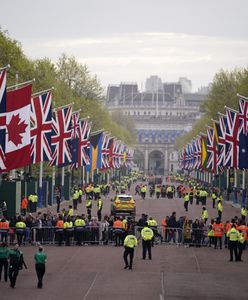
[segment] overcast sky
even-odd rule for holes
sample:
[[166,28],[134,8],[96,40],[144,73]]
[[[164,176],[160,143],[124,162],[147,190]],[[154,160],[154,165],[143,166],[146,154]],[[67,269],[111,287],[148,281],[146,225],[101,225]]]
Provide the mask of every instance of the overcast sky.
[[159,75],[163,81],[177,81],[179,77],[186,77],[192,80],[194,90],[209,83],[221,68],[230,70],[236,67],[248,67],[248,0],[242,0],[79,0],[6,0],[1,2],[0,17],[1,28],[9,31],[10,37],[20,41],[27,56],[31,58],[49,57],[55,62],[62,52],[73,55],[82,63],[87,64],[91,72],[97,75],[105,87],[112,83],[117,84],[121,82],[137,82],[140,87],[145,85],[145,79],[151,75]]

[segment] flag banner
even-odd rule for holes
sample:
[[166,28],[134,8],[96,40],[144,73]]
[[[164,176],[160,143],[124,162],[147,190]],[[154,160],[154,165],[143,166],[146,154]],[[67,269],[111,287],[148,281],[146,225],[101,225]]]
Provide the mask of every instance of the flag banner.
[[109,143],[109,168],[111,168],[112,170],[113,166],[113,154],[114,142],[114,138],[110,138]]
[[34,97],[32,97],[31,104],[31,151],[32,163],[35,164],[44,161],[50,161],[52,158],[52,153],[50,145],[51,145],[52,125],[52,91],[48,91],[44,93]]
[[57,110],[53,113],[52,124],[52,132],[51,143],[52,155],[52,159],[49,164],[51,166],[55,166],[62,167],[71,163],[72,161],[70,149],[71,137],[71,131],[72,107],[68,106]]
[[217,122],[215,123],[217,135],[218,133],[218,150],[217,163],[218,169],[221,173],[224,171],[225,157],[225,149],[226,145],[225,141],[226,123],[227,123],[226,118],[226,116],[221,114],[219,117],[219,122]]
[[214,173],[216,173],[217,165],[217,146],[214,133],[214,129],[212,127],[208,127],[207,130],[207,169],[208,169]]
[[201,136],[197,136],[196,140],[196,144],[197,158],[197,162],[196,169],[200,170],[201,168],[201,160],[202,152],[201,148],[202,150],[201,145]]
[[239,102],[239,169],[248,169],[248,99],[244,98],[243,99],[241,95],[240,97]]
[[238,168],[239,152],[239,116],[238,112],[236,112],[230,109],[226,108],[226,121],[225,142],[225,164],[223,164],[227,167]]
[[103,133],[103,137],[102,148],[101,152],[102,154],[102,170],[105,170],[110,168],[109,161],[109,144],[110,138],[108,134],[107,133]]
[[128,147],[126,156],[127,166],[131,168],[133,165],[134,150],[133,149],[129,149]]
[[201,166],[202,170],[206,170],[207,166],[207,137],[205,135],[201,135]]
[[0,70],[0,172],[6,170],[6,166],[5,147],[5,141],[6,129],[5,125],[6,121],[5,115],[1,115],[6,111],[6,94],[7,74],[7,70],[6,68]]
[[72,161],[72,165],[70,165],[74,168],[80,168],[80,167],[88,165],[90,163],[89,152],[89,139],[91,127],[89,123],[85,120],[79,120],[79,112],[77,112],[72,114],[72,140],[71,145]]
[[101,169],[102,167],[102,154],[101,152],[102,148],[103,136],[103,132],[98,132],[100,133],[91,134],[89,139],[90,143],[89,154],[90,161],[89,165],[86,166],[86,170],[89,171],[93,171],[97,169]]
[[[5,152],[5,168],[0,171],[8,171],[26,166],[31,164],[31,152],[30,129],[31,102],[32,84],[28,84],[20,88],[14,90],[8,91],[6,97],[2,96],[1,100],[0,111],[1,135],[1,147],[4,154]],[[1,91],[1,95],[6,94]]]
[[114,139],[113,150],[113,168],[120,168],[120,160],[121,156],[120,151],[121,145],[121,141]]

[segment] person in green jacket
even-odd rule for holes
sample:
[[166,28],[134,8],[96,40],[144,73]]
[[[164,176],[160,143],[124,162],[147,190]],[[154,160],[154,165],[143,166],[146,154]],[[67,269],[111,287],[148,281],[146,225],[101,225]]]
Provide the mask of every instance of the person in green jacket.
[[16,244],[13,249],[12,248],[9,252],[9,272],[10,286],[11,288],[15,288],[16,280],[19,272],[21,261],[21,251],[19,250],[19,246],[20,245]]
[[2,272],[3,267],[4,269],[4,278],[5,282],[7,282],[8,276],[8,264],[9,250],[7,246],[7,243],[3,242],[2,242],[0,246],[0,280],[1,282]]
[[43,277],[45,273],[45,265],[47,261],[47,254],[43,251],[43,247],[41,246],[39,246],[38,250],[35,254],[34,256],[35,262],[35,267],[38,280],[37,288],[42,288],[43,286]]

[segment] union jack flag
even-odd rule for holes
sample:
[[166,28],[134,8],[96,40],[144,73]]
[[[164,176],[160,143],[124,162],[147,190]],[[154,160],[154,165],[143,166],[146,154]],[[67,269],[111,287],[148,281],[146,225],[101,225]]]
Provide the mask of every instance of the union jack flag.
[[89,122],[86,120],[80,120],[79,123],[79,132],[78,147],[78,151],[76,167],[77,168],[84,166],[89,165],[90,161],[89,154],[89,149],[90,145],[89,138],[91,130],[91,126]]
[[128,147],[126,156],[127,166],[132,167],[133,163],[134,151],[133,149],[129,149]]
[[227,123],[225,135],[226,148],[225,155],[226,153],[225,160],[225,166],[229,167],[238,168],[239,154],[239,116],[238,112],[234,112],[234,111],[227,108],[226,111],[226,119]]
[[225,160],[225,150],[226,146],[225,139],[226,126],[227,122],[226,117],[225,115],[220,114],[219,118],[219,122],[216,122],[216,130],[218,134],[218,149],[217,162],[218,170],[222,172],[223,172],[224,168]]
[[248,169],[248,98],[247,98],[240,96],[239,101],[239,122],[240,126],[239,139],[239,168],[242,169]]
[[110,136],[108,134],[104,133],[103,138],[102,151],[101,149],[102,157],[102,169],[106,169],[110,168],[109,159],[110,150],[109,148]]
[[[0,117],[0,171],[6,169],[6,165],[5,148],[5,128],[6,118],[4,117]],[[5,109],[4,105],[6,105],[6,95],[7,73],[7,69],[5,68],[0,70],[0,112],[4,111]]]
[[115,139],[114,141],[113,152],[113,168],[120,168],[121,164],[121,156],[122,158],[121,151],[121,141]]
[[32,97],[31,102],[31,153],[33,165],[34,164],[44,161],[50,161],[52,158],[51,144],[52,124],[52,93],[53,92],[49,91],[35,97]]
[[217,146],[214,133],[214,129],[212,127],[208,127],[207,130],[207,153],[208,151],[207,160],[207,169],[212,170],[213,173],[216,173],[217,165]]
[[54,165],[59,166],[63,166],[71,163],[72,159],[70,150],[71,132],[72,107],[68,105],[67,107],[58,109],[54,114],[52,121],[52,133],[51,144],[53,152],[52,159],[49,164],[50,166]]

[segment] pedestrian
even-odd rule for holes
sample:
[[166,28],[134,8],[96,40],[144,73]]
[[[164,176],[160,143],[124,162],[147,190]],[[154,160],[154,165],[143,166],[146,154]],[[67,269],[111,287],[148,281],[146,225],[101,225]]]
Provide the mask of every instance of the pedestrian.
[[242,261],[242,255],[244,249],[245,249],[244,245],[245,247],[245,237],[244,233],[240,230],[239,229],[240,236],[239,234],[237,249],[238,250],[237,253],[237,259],[238,261]]
[[2,242],[0,246],[0,280],[1,282],[2,272],[3,267],[4,269],[4,278],[5,282],[7,282],[8,274],[8,264],[9,250],[7,246],[7,243],[3,242]]
[[15,230],[16,232],[18,245],[22,245],[24,237],[25,232],[26,224],[23,220],[21,216],[19,216],[15,225]]
[[189,195],[187,192],[186,195],[184,197],[184,206],[186,213],[188,210],[188,206],[190,198],[189,199]]
[[247,211],[246,207],[243,206],[241,209],[241,220],[245,222],[246,217],[247,215]]
[[28,206],[28,201],[27,197],[23,196],[22,195],[21,204],[21,213],[24,217],[26,215]]
[[208,212],[205,206],[202,208],[201,217],[202,221],[203,219],[203,221],[205,225],[208,219]]
[[10,286],[11,288],[15,288],[16,282],[17,277],[19,273],[20,264],[21,260],[21,253],[19,249],[19,245],[17,244],[16,244],[13,249],[12,248],[9,252],[9,272]]
[[222,216],[223,208],[222,201],[220,200],[218,200],[217,205],[217,210],[219,219],[221,220]]
[[60,211],[61,196],[61,190],[59,186],[58,185],[55,189],[56,200],[57,208],[57,213],[61,212]]
[[102,212],[103,202],[100,197],[99,197],[97,201],[97,211],[98,221],[101,221],[102,217],[102,213],[101,215]]
[[45,265],[47,261],[47,255],[44,251],[42,246],[39,246],[38,250],[35,254],[34,256],[35,262],[35,267],[38,280],[37,287],[41,289],[43,286],[43,277],[45,273]]
[[154,234],[152,230],[148,227],[148,223],[146,222],[144,227],[141,232],[142,242],[143,255],[142,257],[144,261],[146,258],[146,254],[148,251],[148,256],[151,261],[152,257],[151,250],[151,245]]
[[87,209],[88,220],[91,220],[91,215],[92,205],[92,201],[90,198],[86,200],[86,211]]
[[240,235],[239,231],[236,228],[236,224],[232,224],[232,228],[228,231],[227,235],[229,239],[229,245],[230,257],[230,261],[233,261],[233,253],[234,251],[235,261],[238,261],[238,255],[237,250],[238,242]]
[[[137,238],[134,236],[132,231],[130,231],[128,235],[126,237],[124,241],[124,245],[125,249],[123,256],[125,264],[125,265],[124,269],[128,269],[127,268],[131,270],[132,269],[134,253],[134,249],[137,245]],[[129,264],[128,261],[128,255],[129,257]]]

